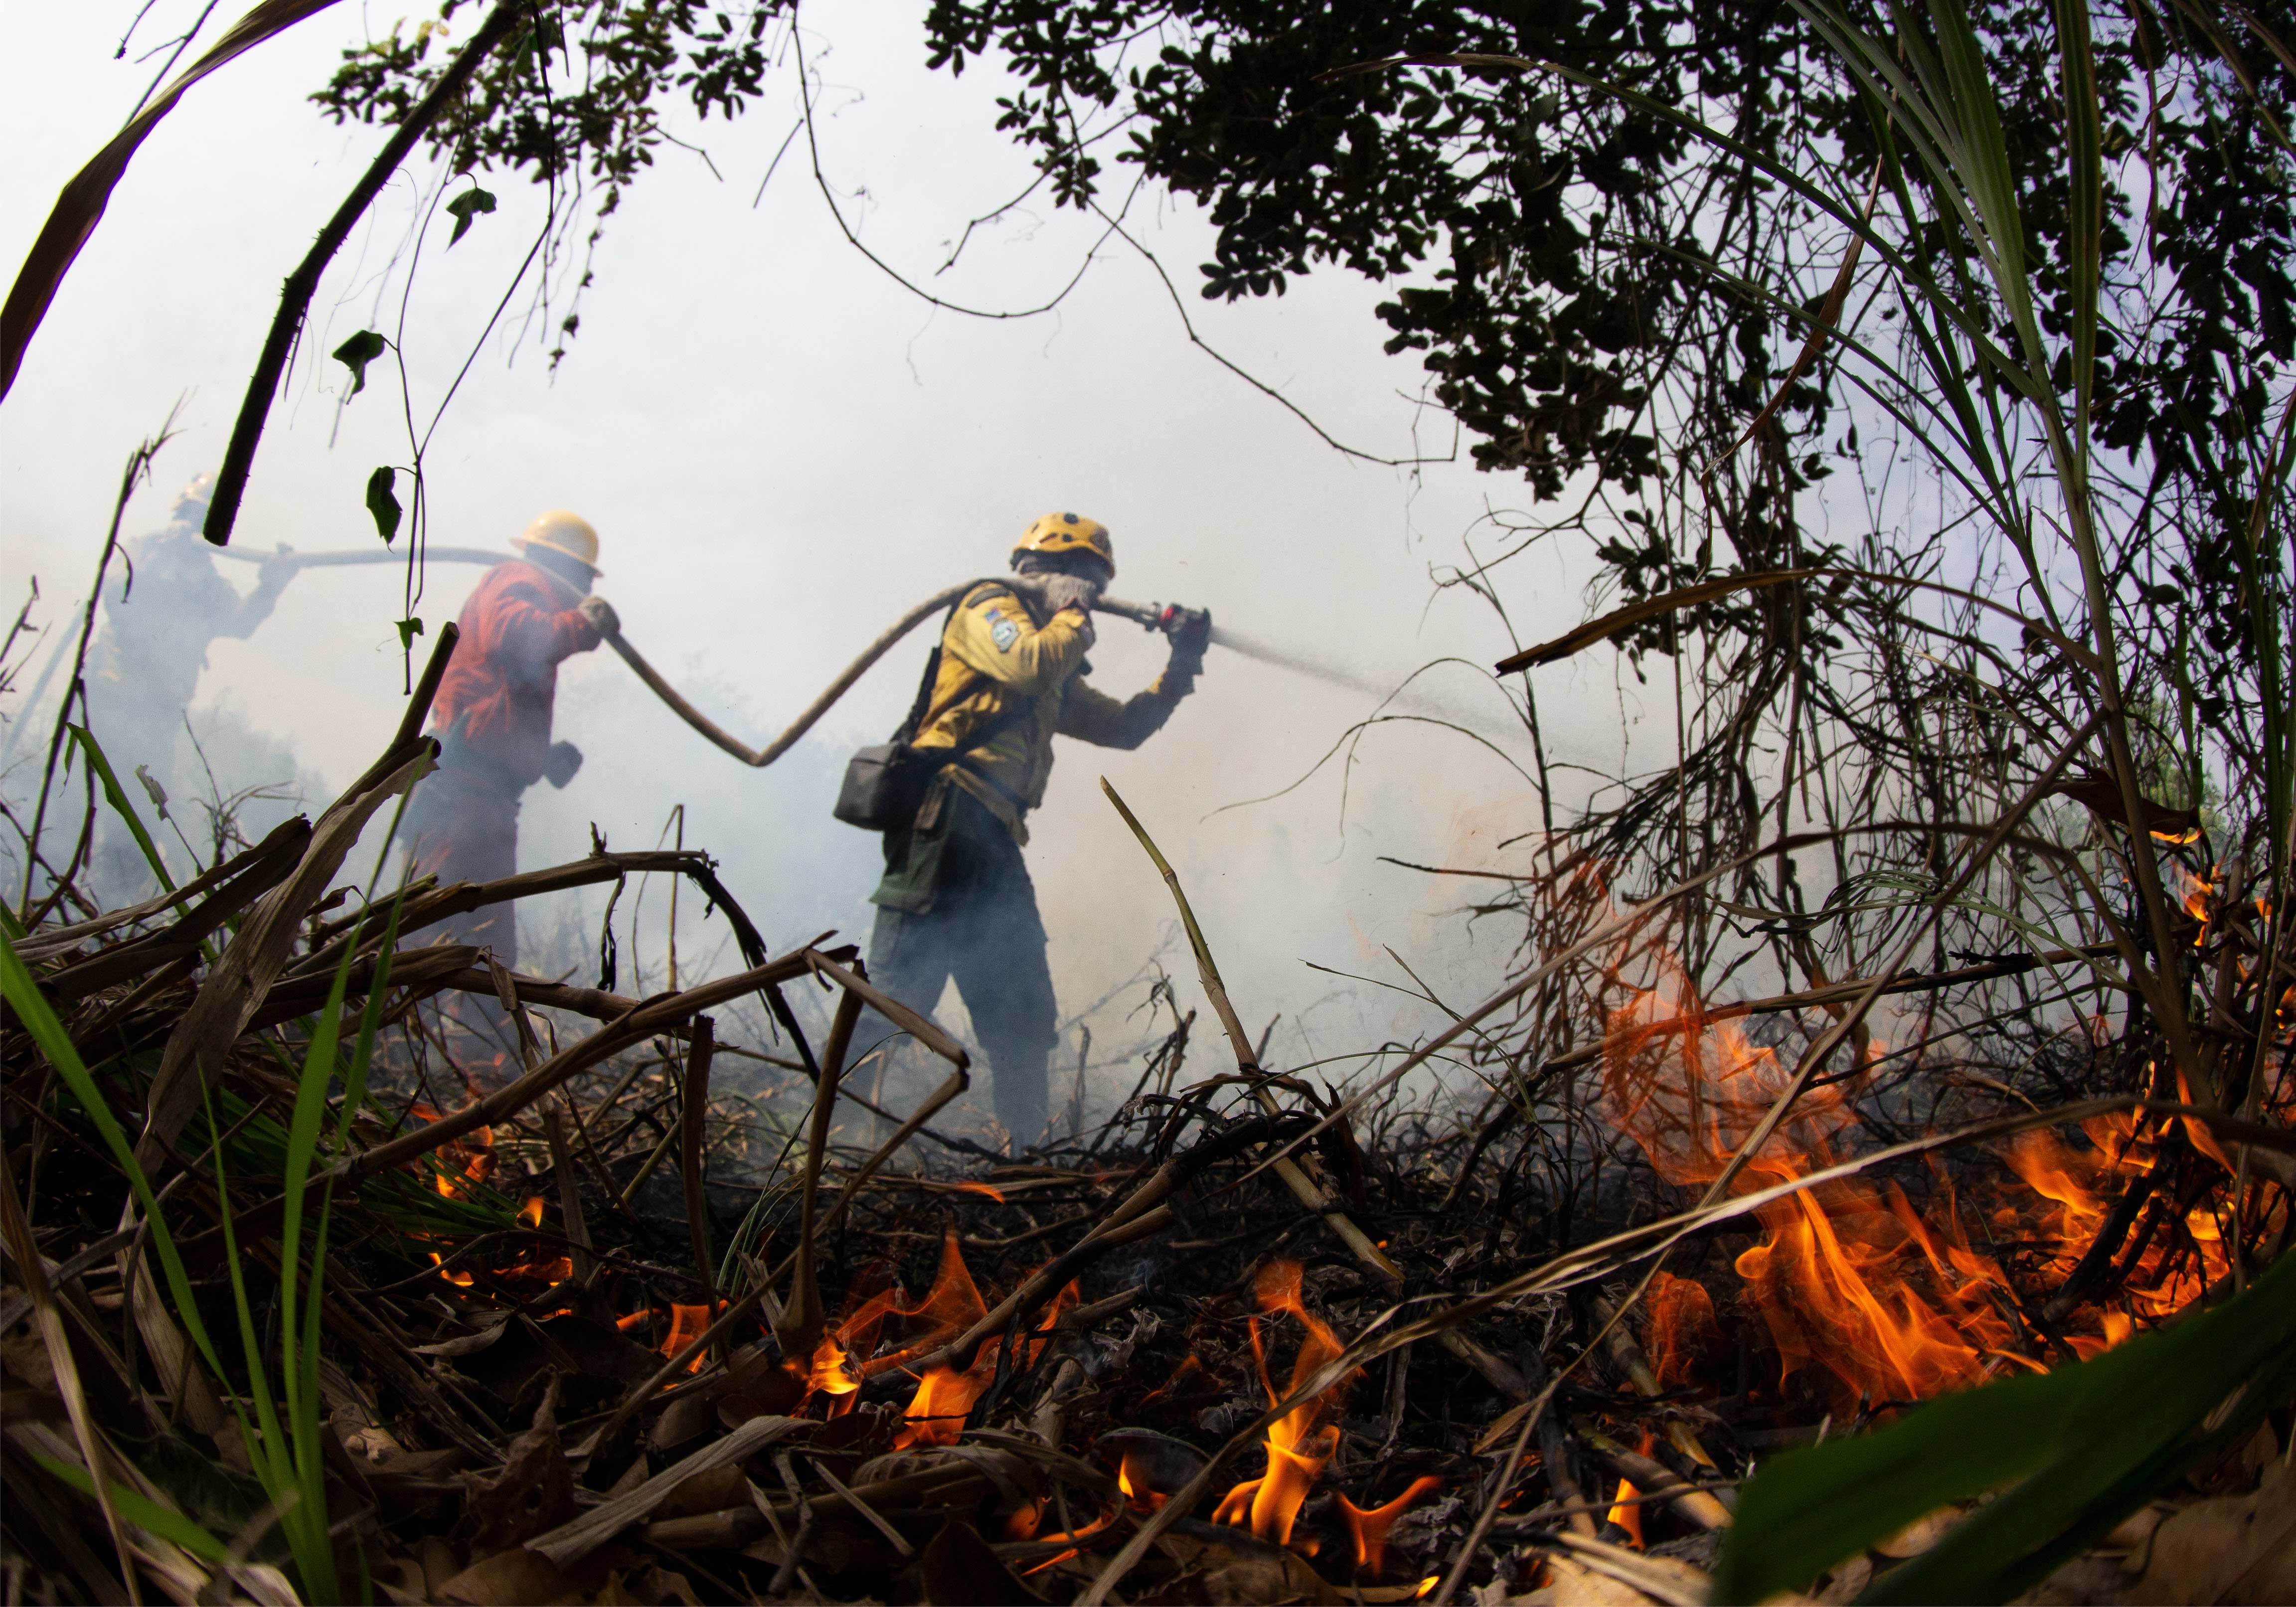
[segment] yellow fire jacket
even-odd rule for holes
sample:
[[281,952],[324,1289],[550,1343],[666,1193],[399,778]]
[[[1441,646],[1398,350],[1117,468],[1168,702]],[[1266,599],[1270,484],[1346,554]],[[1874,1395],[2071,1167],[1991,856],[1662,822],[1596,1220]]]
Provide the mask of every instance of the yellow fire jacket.
[[1022,699],[1032,703],[1026,714],[940,774],[978,798],[1023,844],[1027,841],[1024,814],[1041,803],[1053,762],[1054,734],[1117,749],[1135,749],[1161,727],[1192,684],[1166,675],[1128,700],[1119,701],[1087,685],[1086,652],[1093,639],[1087,617],[1070,610],[1040,620],[1023,594],[998,582],[986,582],[967,594],[945,628],[940,662],[921,729],[911,740],[915,748],[963,750],[969,740]]

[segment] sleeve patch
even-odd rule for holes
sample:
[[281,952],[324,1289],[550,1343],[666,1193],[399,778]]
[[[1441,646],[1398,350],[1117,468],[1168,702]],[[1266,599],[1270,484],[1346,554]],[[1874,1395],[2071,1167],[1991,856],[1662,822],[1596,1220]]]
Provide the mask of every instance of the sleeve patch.
[[992,611],[991,638],[999,652],[1009,652],[1019,638],[1020,629],[1017,621]]

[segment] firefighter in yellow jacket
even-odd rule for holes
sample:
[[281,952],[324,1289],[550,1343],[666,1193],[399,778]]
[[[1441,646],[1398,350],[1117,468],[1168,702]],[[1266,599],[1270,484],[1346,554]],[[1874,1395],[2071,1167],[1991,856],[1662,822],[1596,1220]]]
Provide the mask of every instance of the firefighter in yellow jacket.
[[1102,524],[1065,512],[1037,520],[1011,554],[1016,583],[983,582],[959,602],[944,629],[938,662],[907,739],[918,750],[948,755],[925,788],[912,824],[886,832],[886,873],[871,899],[879,907],[869,953],[871,976],[891,996],[929,1012],[954,980],[988,1060],[995,1108],[1016,1148],[1037,1141],[1046,1120],[1048,1060],[1057,1037],[1057,1014],[1034,888],[1022,857],[1027,816],[1043,799],[1056,734],[1116,749],[1135,749],[1162,726],[1201,669],[1210,622],[1204,613],[1178,611],[1170,627],[1170,662],[1151,687],[1121,701],[1088,685],[1086,653],[1095,639],[1089,609],[1115,574],[1111,540]]

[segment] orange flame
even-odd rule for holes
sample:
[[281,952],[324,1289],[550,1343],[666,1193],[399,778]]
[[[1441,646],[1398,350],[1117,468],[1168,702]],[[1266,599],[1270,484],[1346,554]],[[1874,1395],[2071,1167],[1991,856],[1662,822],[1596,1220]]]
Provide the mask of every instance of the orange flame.
[[852,1370],[849,1355],[838,1342],[834,1336],[824,1336],[811,1357],[807,1382],[810,1389],[832,1397],[852,1397],[858,1390],[863,1380]]
[[[467,1184],[483,1182],[491,1176],[495,1164],[491,1126],[481,1126],[440,1146],[435,1156],[440,1168],[433,1173],[433,1184],[439,1194],[449,1198],[461,1197],[468,1192]],[[432,1105],[418,1102],[409,1107],[409,1116],[429,1124],[439,1120],[441,1113]],[[459,1176],[454,1171],[456,1161],[462,1163]]]
[[2167,865],[2181,895],[2181,906],[2185,914],[2201,924],[2202,930],[2194,938],[2194,947],[2202,947],[2211,915],[2210,903],[2218,885],[2215,874],[2206,877],[2196,876],[2171,859]]
[[1002,1190],[985,1182],[971,1180],[959,1180],[954,1185],[957,1190],[982,1195],[998,1203],[1005,1202],[1005,1194]]
[[[703,1303],[673,1303],[671,1307],[671,1329],[658,1349],[664,1357],[675,1357],[703,1334],[710,1324],[712,1315],[710,1308]],[[707,1360],[707,1353],[698,1353],[688,1365],[688,1372],[698,1372]]]
[[[1003,1339],[1000,1335],[983,1343],[964,1372],[939,1364],[925,1370],[905,1413],[905,1424],[895,1437],[894,1448],[955,1445],[972,1406],[995,1379]],[[927,1319],[928,1335],[890,1357],[874,1358],[865,1370],[872,1374],[900,1365],[964,1333],[988,1314],[988,1307],[965,1264],[954,1228],[945,1234],[941,1261],[933,1287],[922,1306],[900,1315]],[[1059,1318],[1078,1300],[1078,1287],[1072,1280],[1047,1304],[1033,1334],[1013,1364],[1017,1368],[1034,1361]]]
[[[2058,1279],[2069,1275],[2109,1216],[2110,1205],[2095,1190],[2103,1180],[2141,1177],[2156,1163],[2155,1145],[2134,1113],[2116,1113],[2082,1124],[2094,1150],[2070,1150],[2045,1129],[2022,1134],[2003,1157],[2043,1204],[2005,1204],[1993,1217],[1998,1232],[2055,1241],[2056,1249],[2046,1270]],[[2151,1233],[2121,1288],[2129,1312],[2104,1311],[2099,1336],[2070,1335],[2068,1342],[2084,1357],[2110,1347],[2134,1331],[2130,1313],[2154,1322],[2173,1314],[2232,1272],[2216,1210],[2204,1200],[2185,1213],[2179,1227],[2162,1219],[2160,1231]]]
[[1614,1496],[1614,1504],[1607,1515],[1608,1521],[1625,1530],[1636,1550],[1644,1546],[1639,1492],[1630,1480],[1620,1478]]
[[1202,1375],[1205,1370],[1201,1362],[1195,1355],[1186,1355],[1167,1379],[1141,1399],[1140,1406],[1143,1411],[1168,1397],[1175,1396],[1193,1378]]
[[1375,1575],[1382,1570],[1388,1535],[1396,1521],[1414,1506],[1442,1488],[1441,1480],[1424,1474],[1413,1481],[1399,1496],[1380,1506],[1367,1510],[1359,1508],[1341,1494],[1337,1502],[1353,1542],[1355,1560],[1362,1570]]
[[1659,1271],[1644,1300],[1650,1322],[1646,1345],[1654,1374],[1661,1389],[1677,1389],[1689,1382],[1695,1357],[1720,1336],[1710,1295],[1702,1283],[1662,1270]]
[[[1213,1521],[1249,1528],[1257,1537],[1283,1546],[1317,1476],[1337,1449],[1341,1431],[1336,1424],[1317,1424],[1345,1387],[1345,1381],[1300,1404],[1268,1428],[1266,1447],[1267,1467],[1260,1479],[1237,1484],[1225,1496],[1213,1514]],[[1250,1334],[1256,1360],[1271,1406],[1303,1386],[1345,1349],[1332,1331],[1307,1309],[1301,1297],[1302,1267],[1297,1262],[1278,1260],[1262,1268],[1255,1280],[1254,1296],[1262,1314],[1289,1313],[1306,1329],[1294,1363],[1289,1390],[1279,1393],[1270,1374],[1259,1316],[1250,1319]]]
[[[1781,1356],[1781,1382],[1805,1369],[1823,1376],[1837,1405],[1917,1399],[1981,1382],[2005,1365],[2037,1365],[2019,1352],[2008,1280],[1998,1262],[1972,1248],[1942,1172],[1926,1216],[1896,1186],[1850,1177],[1772,1201],[1756,1213],[1766,1237],[1734,1263]],[[1790,1074],[1771,1049],[1753,1046],[1731,1021],[1710,1019],[1678,966],[1662,954],[1654,961],[1659,981],[1610,1017],[1603,1099],[1607,1119],[1638,1142],[1660,1176],[1681,1187],[1710,1184],[1779,1096]],[[1997,1240],[2057,1244],[2056,1277],[2070,1272],[2111,1211],[2092,1185],[2102,1176],[2135,1177],[2151,1159],[2111,1160],[2114,1134],[2090,1123],[2099,1153],[2075,1154],[2042,1130],[2023,1135],[2004,1157],[2031,1193],[1994,1212]],[[1836,1163],[1836,1139],[1856,1119],[1846,1082],[1810,1090],[1734,1183],[1734,1193],[1751,1193]],[[1685,1382],[1712,1309],[1702,1288],[1671,1277],[1653,1286],[1651,1334],[1654,1369],[1670,1388]],[[2206,1208],[2210,1234],[2187,1218],[2190,1275],[2144,1295],[2166,1252],[2148,1248],[2129,1291],[2139,1315],[2160,1316],[2185,1303],[2226,1267]],[[2096,1354],[2133,1331],[2125,1316],[2098,1312],[2079,1319],[2095,1329],[2066,1336],[2076,1354]],[[2136,1125],[2123,1118],[2120,1147],[2126,1152]]]
[[[896,1448],[956,1444],[965,1415],[995,1376],[991,1347],[985,1344],[964,1374],[946,1365],[932,1366],[923,1373],[906,1411],[904,1426],[896,1438]],[[987,1315],[987,1305],[968,1269],[953,1227],[945,1234],[941,1259],[934,1284],[922,1305],[908,1316],[924,1316],[931,1324],[931,1334],[922,1344],[934,1347],[964,1332]]]
[[1119,1489],[1128,1504],[1152,1513],[1160,1508],[1169,1498],[1168,1494],[1154,1488],[1146,1475],[1144,1466],[1139,1465],[1139,1452],[1127,1449],[1120,1460],[1118,1477]]

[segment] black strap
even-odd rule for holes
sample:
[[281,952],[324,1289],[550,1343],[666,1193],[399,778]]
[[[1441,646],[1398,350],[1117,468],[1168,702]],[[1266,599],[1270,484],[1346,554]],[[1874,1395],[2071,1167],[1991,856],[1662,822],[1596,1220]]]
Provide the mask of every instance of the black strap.
[[[932,690],[941,661],[947,631],[969,594],[952,603],[926,661],[919,686],[909,714],[893,734],[895,742],[909,742],[922,729],[929,714]],[[966,692],[970,692],[972,684],[968,683]]]
[[[942,658],[947,631],[960,609],[983,588],[977,586],[953,603],[927,661],[920,686],[909,717],[894,736],[897,742],[912,743],[932,715],[931,694]],[[1010,792],[967,762],[971,752],[984,747],[1034,713],[1037,701],[1032,697],[1018,696],[998,715],[972,733],[962,747],[952,747],[950,762],[961,764],[970,772],[1011,797]],[[985,673],[977,671],[954,693],[944,708],[953,708],[993,679]]]

